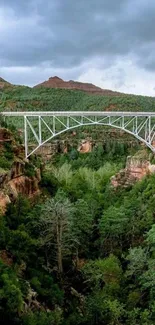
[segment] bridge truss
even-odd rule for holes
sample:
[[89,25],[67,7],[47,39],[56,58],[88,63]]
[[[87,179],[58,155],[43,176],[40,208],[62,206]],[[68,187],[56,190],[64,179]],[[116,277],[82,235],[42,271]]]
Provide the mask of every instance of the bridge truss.
[[[151,112],[119,112],[77,111],[73,111],[33,112],[28,111],[26,112],[2,112],[1,114],[5,117],[11,117],[17,118],[22,117],[24,121],[25,154],[26,158],[36,152],[36,150],[55,137],[69,130],[74,129],[81,126],[100,125],[104,126],[108,126],[120,129],[136,137],[140,141],[141,141],[155,153],[155,113]],[[34,138],[36,142],[36,146],[33,150],[29,151],[29,145],[33,143],[34,145]]]

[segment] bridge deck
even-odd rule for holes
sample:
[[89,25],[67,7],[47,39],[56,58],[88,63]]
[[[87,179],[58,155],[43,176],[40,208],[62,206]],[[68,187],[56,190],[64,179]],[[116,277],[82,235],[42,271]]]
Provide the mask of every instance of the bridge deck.
[[110,111],[25,111],[21,112],[9,111],[11,112],[7,111],[5,112],[1,112],[0,114],[7,117],[8,116],[12,117],[31,116],[60,116],[64,117],[67,116],[91,116],[128,116],[126,117],[132,116],[134,117],[139,116],[137,117],[144,116],[148,117],[150,116],[155,117],[155,112],[138,112]]

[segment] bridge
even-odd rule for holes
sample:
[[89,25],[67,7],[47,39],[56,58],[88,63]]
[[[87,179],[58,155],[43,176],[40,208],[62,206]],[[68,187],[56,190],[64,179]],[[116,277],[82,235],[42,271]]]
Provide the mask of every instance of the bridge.
[[[110,112],[106,111],[42,111],[36,112],[38,111],[12,112],[14,111],[9,112],[1,112],[1,115],[6,118],[14,118],[16,123],[17,118],[22,118],[24,122],[23,126],[24,130],[25,146],[25,157],[27,158],[35,152],[36,150],[55,137],[69,130],[74,129],[81,126],[100,125],[104,126],[108,126],[120,129],[136,137],[140,141],[142,142],[155,153],[155,112],[119,112],[114,111]],[[29,144],[32,143],[32,136],[36,142],[36,148],[29,152]]]

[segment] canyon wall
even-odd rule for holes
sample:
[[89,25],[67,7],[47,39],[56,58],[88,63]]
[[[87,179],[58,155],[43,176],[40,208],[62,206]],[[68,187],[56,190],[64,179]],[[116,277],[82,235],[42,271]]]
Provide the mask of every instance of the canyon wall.
[[[1,158],[0,165],[0,212],[5,213],[6,205],[17,198],[19,194],[25,195],[30,198],[35,196],[40,193],[39,187],[39,183],[41,179],[40,170],[34,167],[34,172],[32,177],[27,175],[27,170],[29,167],[29,161],[24,158],[24,149],[22,145],[17,144],[11,132],[4,128],[0,128],[0,160]],[[7,163],[10,159],[10,167],[9,169]],[[12,153],[12,157],[9,158],[10,153]]]
[[143,177],[152,173],[155,173],[155,165],[152,165],[147,159],[141,158],[134,156],[133,157],[129,156],[130,157],[127,157],[126,167],[118,172],[116,175],[111,178],[111,183],[115,188],[120,187],[127,187],[132,185],[137,181],[141,180]]
[[29,198],[33,198],[35,196],[40,194],[39,183],[41,179],[40,173],[40,169],[36,169],[36,171],[35,176],[31,177],[25,175],[25,162],[21,160],[22,161],[14,161],[14,162],[10,170],[11,171],[5,171],[5,172],[0,170],[0,210],[5,213],[6,205],[11,202],[15,200],[18,196],[20,194]]

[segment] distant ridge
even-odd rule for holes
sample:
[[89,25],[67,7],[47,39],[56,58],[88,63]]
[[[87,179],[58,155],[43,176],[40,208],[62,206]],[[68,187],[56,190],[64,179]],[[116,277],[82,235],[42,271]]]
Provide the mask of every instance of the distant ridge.
[[84,83],[76,81],[71,80],[69,81],[65,81],[62,79],[56,76],[52,77],[50,77],[48,81],[45,81],[35,86],[34,88],[44,87],[49,88],[57,88],[75,90],[79,90],[84,91],[91,94],[101,95],[110,96],[108,95],[115,96],[119,96],[124,94],[117,92],[105,89],[103,89],[94,85],[90,83]]

